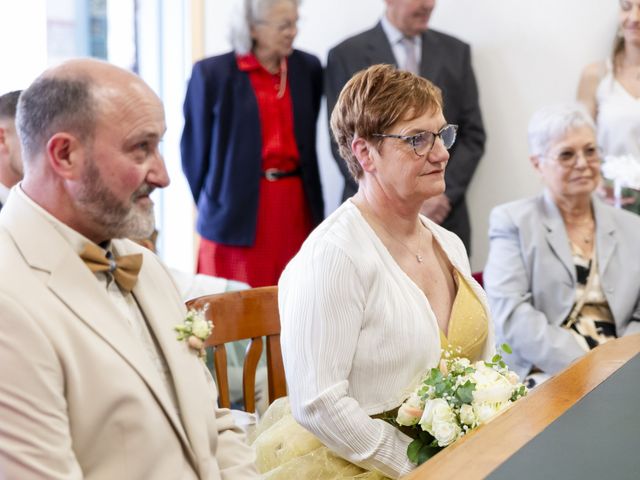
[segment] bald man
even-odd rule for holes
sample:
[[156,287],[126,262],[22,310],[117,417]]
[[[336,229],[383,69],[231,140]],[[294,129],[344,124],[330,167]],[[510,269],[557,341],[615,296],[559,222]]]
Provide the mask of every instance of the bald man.
[[13,91],[0,96],[0,210],[6,202],[11,188],[21,180],[23,173],[20,145],[15,126],[15,121],[16,109],[20,91]]
[[151,192],[170,183],[158,146],[166,129],[163,107],[155,93],[135,75],[105,63],[87,59],[68,62],[44,73],[20,96],[16,122],[22,144],[25,178],[13,191],[0,214],[0,478],[15,479],[167,480],[182,479],[259,479],[253,463],[254,456],[227,410],[217,409],[215,385],[199,358],[184,342],[177,342],[173,328],[185,318],[185,307],[166,269],[151,252],[124,238],[148,237],[155,225]]

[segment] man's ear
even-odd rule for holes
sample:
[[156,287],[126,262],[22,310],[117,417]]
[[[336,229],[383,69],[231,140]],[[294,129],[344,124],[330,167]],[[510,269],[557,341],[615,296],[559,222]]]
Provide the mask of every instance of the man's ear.
[[6,132],[5,128],[1,127],[0,128],[0,151],[6,150],[7,149],[6,138]]
[[47,143],[46,149],[48,162],[52,169],[61,177],[67,179],[74,179],[79,177],[84,160],[84,156],[85,152],[82,143],[74,135],[64,132],[59,132],[51,136]]
[[372,156],[373,149],[371,145],[364,139],[360,137],[355,137],[351,144],[351,148],[354,155],[361,166],[362,170],[366,172],[373,172],[375,169],[374,160]]

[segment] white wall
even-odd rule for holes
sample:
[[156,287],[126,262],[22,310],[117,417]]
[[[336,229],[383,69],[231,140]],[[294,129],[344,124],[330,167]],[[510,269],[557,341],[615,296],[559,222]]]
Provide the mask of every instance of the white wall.
[[140,0],[138,4],[139,52],[140,76],[156,91],[163,100],[167,125],[167,131],[163,139],[162,148],[166,166],[171,180],[170,186],[155,195],[157,224],[160,231],[158,250],[162,258],[169,266],[185,271],[194,271],[194,204],[181,168],[179,145],[183,124],[182,106],[186,89],[186,83],[191,67],[191,46],[188,41],[189,36],[190,10],[188,1],[162,0]]
[[[482,269],[486,259],[488,216],[491,208],[497,204],[537,192],[541,187],[527,160],[526,127],[529,117],[534,110],[546,104],[573,99],[582,66],[608,55],[616,27],[618,3],[612,0],[439,0],[430,26],[459,37],[472,45],[474,67],[479,84],[483,114],[488,136],[485,156],[477,171],[468,196],[472,219],[472,265],[475,270]],[[376,22],[384,8],[383,0],[304,0],[301,9],[300,32],[295,46],[317,54],[325,64],[327,51],[344,38],[370,27]],[[343,184],[329,150],[325,112],[319,123],[318,151],[328,213],[337,206]],[[206,54],[218,53],[228,49],[227,30],[232,0],[207,0]]]
[[440,0],[431,25],[470,42],[473,49],[473,61],[480,88],[481,105],[488,136],[485,155],[475,175],[468,197],[471,213],[473,233],[472,246],[472,266],[477,270],[482,269],[486,260],[488,244],[487,231],[489,210],[497,204],[538,192],[540,184],[527,159],[526,129],[529,117],[537,109],[547,104],[574,100],[581,69],[587,64],[609,55],[617,24],[618,2],[611,0],[538,0],[534,2],[521,0]]
[[2,51],[2,71],[0,75],[0,95],[9,91],[26,88],[33,80],[46,66],[47,59],[46,52],[46,27],[45,0],[24,0],[18,1],[0,0],[0,47]]

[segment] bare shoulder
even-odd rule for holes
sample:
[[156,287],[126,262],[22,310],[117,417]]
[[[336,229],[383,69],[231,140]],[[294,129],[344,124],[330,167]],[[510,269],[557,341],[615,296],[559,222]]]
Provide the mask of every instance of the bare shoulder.
[[596,100],[596,93],[601,80],[606,75],[607,69],[606,61],[600,61],[589,64],[583,69],[578,86],[577,97],[578,100],[585,104],[585,105],[591,114],[595,119],[597,109]]
[[605,59],[600,61],[588,64],[583,70],[582,75],[583,78],[600,80],[604,77],[607,72],[607,67]]

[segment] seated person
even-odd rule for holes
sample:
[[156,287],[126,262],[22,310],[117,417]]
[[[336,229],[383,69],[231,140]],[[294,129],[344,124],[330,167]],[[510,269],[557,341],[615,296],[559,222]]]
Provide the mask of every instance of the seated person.
[[570,104],[545,108],[535,113],[529,124],[530,161],[545,186],[544,192],[536,196],[498,206],[491,213],[489,230],[490,250],[484,274],[484,282],[496,327],[497,338],[512,345],[513,353],[506,361],[523,379],[531,373],[544,374],[532,377],[530,384],[556,373],[589,350],[615,337],[640,332],[640,257],[637,252],[640,241],[640,220],[636,215],[609,207],[592,194],[600,181],[600,151],[597,145],[593,120],[579,104]]
[[[440,90],[425,79],[387,65],[376,65],[355,75],[343,89],[331,118],[332,130],[349,169],[359,185],[357,193],[334,212],[307,239],[280,279],[279,301],[282,326],[281,342],[293,417],[323,443],[333,453],[372,472],[365,478],[379,478],[378,472],[396,479],[416,468],[407,457],[407,447],[412,439],[380,417],[398,407],[429,369],[439,364],[442,346],[456,346],[470,359],[490,358],[494,351],[492,328],[484,293],[471,276],[466,251],[460,238],[419,214],[424,201],[445,191],[445,170],[456,134],[456,126],[446,123]],[[341,478],[351,478],[364,470],[354,465],[347,477],[345,461],[336,456],[316,454],[323,459],[323,475],[314,478],[334,478],[337,470]],[[315,461],[312,455],[290,460],[299,463],[293,473],[304,471],[304,464]],[[273,446],[283,452],[282,444],[275,442]]]

